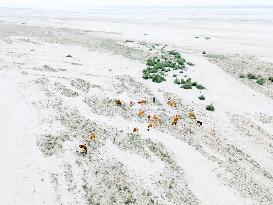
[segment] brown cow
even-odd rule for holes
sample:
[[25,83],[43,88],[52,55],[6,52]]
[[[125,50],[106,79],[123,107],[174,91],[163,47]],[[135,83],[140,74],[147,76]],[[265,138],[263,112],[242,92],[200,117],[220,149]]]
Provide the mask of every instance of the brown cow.
[[115,102],[117,106],[121,106],[121,100],[117,99],[116,98]]
[[83,144],[78,146],[80,147],[78,148],[82,149],[81,152],[82,153],[85,155],[87,154],[87,150],[88,148],[86,144]]
[[91,133],[90,137],[89,137],[91,141],[96,141],[96,133],[94,132],[92,133]]
[[172,107],[176,107],[177,105],[175,101],[173,101],[169,100],[167,103],[168,105]]
[[152,129],[152,124],[150,123],[148,123],[147,129],[149,132],[151,127]]
[[138,133],[139,131],[139,129],[138,128],[134,128],[133,131],[133,133]]
[[156,127],[158,118],[155,114],[153,117],[153,123],[154,127]]
[[140,117],[144,116],[145,112],[145,111],[142,110],[140,111],[136,114]]
[[180,115],[176,115],[172,120],[172,125],[177,125],[178,121],[182,118],[181,117]]
[[194,112],[192,111],[188,113],[189,118],[192,119],[196,120],[196,116]]
[[143,100],[139,100],[138,103],[139,104],[143,105],[146,104],[146,100],[142,99]]

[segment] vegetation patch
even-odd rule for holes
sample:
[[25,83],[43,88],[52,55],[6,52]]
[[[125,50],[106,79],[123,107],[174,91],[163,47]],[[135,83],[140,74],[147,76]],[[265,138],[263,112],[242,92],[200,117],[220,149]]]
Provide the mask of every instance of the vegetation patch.
[[[158,56],[150,58],[146,61],[147,68],[143,70],[143,78],[147,80],[151,78],[153,82],[160,83],[164,81],[165,81],[165,76],[167,76],[167,73],[173,70],[183,70],[185,67],[187,63],[185,59],[181,57],[181,54],[176,51],[170,51],[166,53],[159,58]],[[176,77],[175,73],[172,77]]]
[[215,109],[213,105],[211,104],[206,106],[206,110],[211,111],[215,111]]
[[203,95],[202,95],[198,97],[200,101],[201,100],[205,100],[205,96]]
[[240,74],[239,77],[241,78],[245,78],[245,75],[244,74]]
[[[269,82],[273,82],[273,77],[269,77],[267,80],[266,78],[259,75],[257,76],[251,73],[248,73],[247,76],[248,79],[251,80],[255,80],[256,83],[260,85],[264,85],[268,79]],[[240,74],[239,77],[241,78],[245,78],[245,75],[244,74]]]
[[192,84],[188,83],[185,83],[185,84],[181,86],[181,88],[186,89],[192,89]]
[[201,84],[197,84],[196,87],[196,88],[201,90],[206,88],[202,85]]
[[253,79],[257,79],[257,78],[254,74],[250,73],[247,74],[248,79],[253,80]]
[[262,77],[261,77],[257,79],[256,82],[256,83],[260,85],[264,85],[266,81],[266,79]]

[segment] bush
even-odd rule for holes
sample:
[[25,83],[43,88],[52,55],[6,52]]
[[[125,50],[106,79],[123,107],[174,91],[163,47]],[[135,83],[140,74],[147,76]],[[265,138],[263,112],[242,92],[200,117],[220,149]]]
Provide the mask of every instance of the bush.
[[201,84],[197,84],[196,87],[196,88],[201,90],[206,88],[202,85]]
[[215,111],[215,109],[213,105],[211,104],[206,106],[206,110],[211,111]]
[[146,64],[149,66],[153,66],[158,63],[160,63],[160,59],[159,59],[156,57],[152,58],[150,58],[148,59]]
[[65,57],[69,58],[72,58],[72,55],[69,54]]
[[176,63],[173,62],[169,60],[168,60],[164,62],[164,66],[166,67],[175,68],[176,67]]
[[177,58],[181,58],[180,52],[179,54],[177,51],[173,50],[168,52],[170,53],[168,54],[175,56]]
[[150,67],[146,68],[144,71],[143,69],[143,73],[157,73],[158,69],[157,69],[153,67]]
[[197,86],[197,82],[193,82],[192,85],[193,86]]
[[161,82],[165,81],[165,79],[162,75],[158,74],[156,74],[152,76],[152,81],[157,83],[161,83]]
[[165,66],[161,63],[160,62],[156,63],[153,67],[155,69],[160,70],[158,69],[163,69],[164,67]]
[[143,73],[143,77],[142,75],[143,79],[147,80],[148,79],[152,77],[148,74],[146,72],[144,75]]
[[254,74],[250,73],[247,74],[248,79],[257,79],[257,78]]
[[202,95],[198,97],[200,101],[201,100],[205,100],[205,96],[203,95]]
[[179,85],[180,83],[180,81],[176,78],[174,81],[174,83]]
[[268,80],[272,82],[273,82],[273,77],[269,77]]
[[257,79],[256,82],[257,83],[260,85],[264,85],[265,81],[265,79],[261,77],[262,78]]
[[241,78],[245,78],[245,75],[244,74],[240,74],[239,77]]
[[186,82],[189,83],[191,83],[191,78],[187,78]]
[[183,58],[178,58],[177,61],[178,64],[182,66],[184,66],[184,65],[186,62],[187,61]]
[[175,74],[173,74],[173,77],[177,77],[177,75]]
[[185,84],[187,82],[183,79],[181,79],[180,83],[183,84]]
[[187,83],[183,85],[182,84],[181,88],[186,89],[192,89],[192,85],[189,83]]

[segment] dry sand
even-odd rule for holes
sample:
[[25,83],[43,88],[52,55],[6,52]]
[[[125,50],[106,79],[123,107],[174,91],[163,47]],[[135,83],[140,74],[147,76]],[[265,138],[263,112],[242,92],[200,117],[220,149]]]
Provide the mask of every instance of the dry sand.
[[[238,74],[251,72],[266,77],[273,76],[272,56],[259,54],[272,48],[257,43],[244,46],[244,42],[234,36],[234,48],[228,51],[217,43],[219,39],[199,39],[195,38],[196,29],[188,29],[184,36],[172,38],[174,34],[161,33],[163,26],[118,23],[112,24],[107,21],[100,25],[108,28],[107,32],[100,32],[88,30],[74,27],[72,23],[68,26],[65,22],[54,25],[42,24],[29,23],[21,25],[17,22],[0,22],[0,89],[1,93],[0,110],[0,163],[0,204],[171,204],[240,205],[257,204],[269,205],[273,204],[273,116],[272,82],[262,86],[245,78],[240,79]],[[205,90],[184,90],[173,83],[172,71],[165,82],[158,84],[142,79],[142,70],[146,68],[145,63],[147,58],[164,49],[169,50],[176,48],[183,57],[194,64],[183,73],[175,72],[180,77],[188,76],[206,86]],[[159,125],[147,132],[147,121],[135,114],[141,109],[159,116]],[[198,119],[204,123],[200,128],[195,122],[187,117],[187,113],[193,109]],[[78,144],[88,143],[89,148],[87,157],[79,153]],[[177,126],[171,126],[171,118],[178,112],[182,117]],[[149,104],[129,106],[130,101],[136,101],[146,98]],[[97,142],[89,142],[88,137],[94,130],[97,134]],[[168,97],[177,101],[177,107],[173,108],[167,105]],[[204,107],[212,102],[216,110],[210,113]],[[115,106],[114,99],[121,99],[122,107]],[[139,128],[139,134],[132,133],[134,126]],[[202,94],[207,98],[204,102],[197,98]],[[223,39],[223,45],[228,44],[231,40]],[[209,55],[201,55],[205,47]],[[143,35],[148,27],[150,32],[148,36]],[[256,47],[259,52],[247,49]],[[124,28],[131,29],[130,32],[124,32]],[[151,102],[154,96],[157,103]],[[158,29],[151,32],[153,26]]]

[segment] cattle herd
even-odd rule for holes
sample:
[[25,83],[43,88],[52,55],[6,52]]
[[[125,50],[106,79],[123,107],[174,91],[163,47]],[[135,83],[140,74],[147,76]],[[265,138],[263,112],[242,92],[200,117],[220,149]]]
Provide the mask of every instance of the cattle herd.
[[[149,132],[151,128],[155,128],[157,125],[158,120],[158,116],[155,114],[153,115],[149,113],[145,114],[145,110],[141,109],[140,111],[136,113],[138,117],[143,118],[146,116],[147,122],[147,129]],[[197,120],[195,113],[192,111],[191,110],[188,114],[188,117],[193,120],[195,120],[198,125],[201,126],[204,124],[201,121]],[[176,115],[172,117],[171,124],[171,125],[176,126],[180,119],[181,121],[182,117],[182,116],[178,114],[176,114]],[[86,144],[81,144],[80,146],[79,144],[80,151],[84,156],[87,155],[88,147],[88,145]],[[95,142],[97,137],[96,132],[94,132],[90,134],[89,139],[92,143],[92,141]],[[171,107],[176,107],[177,105],[175,101],[170,99],[169,98],[167,104]],[[114,102],[116,106],[122,106],[122,101],[119,99],[115,99]],[[146,104],[147,104],[147,100],[143,99],[139,100],[137,103],[143,106]],[[133,133],[139,133],[139,128],[135,127],[133,129]],[[134,106],[136,104],[134,101],[130,101],[130,107]],[[153,103],[155,103],[155,99],[153,97]]]

